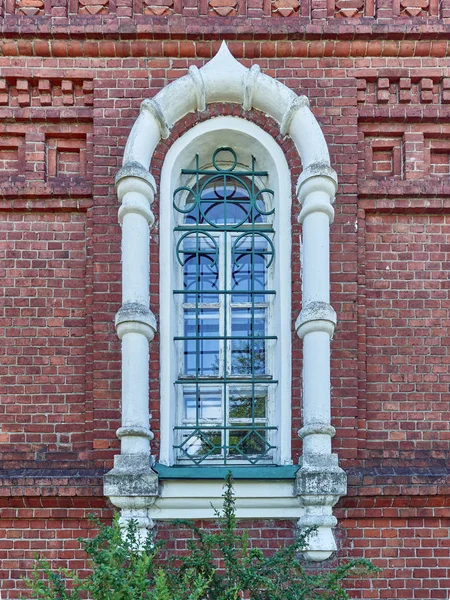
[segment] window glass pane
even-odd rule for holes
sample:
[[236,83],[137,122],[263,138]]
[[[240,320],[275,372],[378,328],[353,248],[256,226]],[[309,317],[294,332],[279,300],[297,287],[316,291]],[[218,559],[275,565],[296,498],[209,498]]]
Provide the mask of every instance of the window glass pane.
[[[198,386],[183,386],[183,402],[182,421],[184,426],[177,429],[180,458],[201,461],[209,456],[216,457],[222,453],[224,429],[219,427],[224,422],[222,395],[222,388],[217,386],[196,385]],[[210,430],[211,425],[217,427]]]
[[223,421],[222,400],[222,396],[220,388],[207,388],[199,385],[198,389],[185,387],[183,391],[183,397],[184,407],[183,416],[184,420],[191,422],[196,422],[201,420],[214,421]]
[[225,187],[223,186],[216,186],[202,195],[201,206],[202,219],[207,222],[213,223],[217,225],[221,225],[225,224],[230,225],[246,222],[248,219],[250,208],[250,201],[246,193],[235,186],[229,186]]
[[184,265],[183,274],[183,279],[184,289],[189,292],[184,295],[184,301],[187,303],[218,303],[218,296],[217,292],[219,283],[218,248],[216,241],[212,238],[193,234],[184,238],[182,249],[182,260]]
[[229,418],[239,420],[265,419],[267,411],[266,407],[267,395],[260,392],[255,393],[254,397],[252,397],[252,390],[244,390],[234,389],[230,391],[229,406]]
[[246,223],[258,223],[262,222],[262,217],[255,207],[264,204],[259,201],[252,204],[250,197],[251,184],[247,181],[245,186],[241,180],[229,175],[225,175],[212,180],[207,181],[206,186],[201,193],[200,208],[198,216],[194,216],[194,211],[189,214],[190,219],[202,224],[209,224],[213,226],[235,226],[242,225]]
[[217,338],[219,335],[219,314],[218,310],[212,309],[185,309],[184,314],[184,336],[190,339],[185,339],[184,344],[184,375],[196,376],[218,375],[219,371],[219,341]]
[[270,289],[271,265],[274,259],[273,232],[271,225],[273,210],[273,192],[267,188],[258,188],[257,182],[268,174],[257,170],[256,161],[252,159],[250,168],[240,164],[236,152],[229,148],[219,148],[211,155],[211,162],[202,170],[196,157],[196,168],[182,171],[182,184],[174,194],[174,208],[178,213],[175,239],[180,286],[175,292],[179,297],[178,330],[176,336],[181,362],[176,386],[179,390],[177,411],[178,419],[174,425],[177,460],[188,463],[247,464],[273,461],[275,423],[269,422],[276,383],[270,376],[269,351],[274,337],[267,321],[275,291]]
[[233,244],[232,253],[232,289],[234,293],[232,296],[232,302],[238,303],[251,302],[253,297],[254,303],[265,302],[265,294],[257,293],[266,289],[267,265],[271,257],[271,250],[265,237],[255,234],[246,234],[236,239]]
[[266,315],[266,309],[262,308],[256,308],[254,309],[250,308],[232,308],[232,314],[231,333],[233,337],[238,337],[242,339],[232,339],[231,346],[232,353],[231,366],[231,371],[233,375],[260,375],[266,373],[266,362],[265,339],[259,339],[265,335]]
[[230,431],[229,438],[229,451],[230,455],[239,455],[243,456],[264,454],[270,447],[266,440],[267,432],[263,429],[240,429]]
[[216,457],[222,453],[222,430],[203,430],[195,429],[195,430],[182,431],[182,439],[180,445],[180,458],[188,459],[200,462],[209,457]]

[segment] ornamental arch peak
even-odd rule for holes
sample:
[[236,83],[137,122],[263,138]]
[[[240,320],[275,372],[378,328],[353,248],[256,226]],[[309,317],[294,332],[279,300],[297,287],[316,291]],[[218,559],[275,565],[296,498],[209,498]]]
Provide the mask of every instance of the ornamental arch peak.
[[189,73],[165,87],[152,99],[144,100],[127,142],[122,167],[115,180],[120,203],[119,220],[122,226],[122,306],[116,316],[116,331],[122,342],[122,427],[116,432],[121,441],[121,454],[115,457],[114,468],[105,475],[105,494],[122,510],[121,519],[137,518],[142,530],[152,526],[152,519],[163,518],[157,509],[160,487],[150,453],[151,432],[148,402],[148,367],[149,345],[156,330],[156,321],[149,307],[149,233],[154,221],[151,206],[157,188],[151,173],[153,153],[160,139],[169,137],[172,126],[190,112],[205,110],[209,103],[238,103],[246,110],[255,109],[269,115],[279,124],[281,134],[292,137],[304,167],[297,184],[297,196],[301,206],[299,220],[302,225],[303,247],[302,286],[303,308],[296,321],[296,330],[303,342],[303,425],[298,434],[303,440],[303,454],[289,495],[296,499],[300,527],[317,527],[317,534],[311,538],[307,558],[316,561],[327,559],[336,548],[332,528],[337,524],[331,508],[346,491],[346,477],[331,449],[331,439],[335,432],[331,424],[330,395],[330,341],[336,325],[336,315],[330,304],[329,265],[329,228],[334,216],[333,204],[337,183],[336,172],[331,168],[327,145],[320,127],[309,107],[308,98],[297,95],[283,84],[261,72],[259,66],[245,67],[231,55],[224,42],[219,52],[201,68],[190,66]]

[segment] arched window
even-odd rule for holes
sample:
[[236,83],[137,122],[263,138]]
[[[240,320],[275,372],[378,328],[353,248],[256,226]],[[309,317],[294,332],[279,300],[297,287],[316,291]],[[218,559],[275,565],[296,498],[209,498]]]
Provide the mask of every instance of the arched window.
[[[188,73],[161,90],[154,98],[145,100],[127,142],[122,168],[115,179],[121,205],[123,281],[122,305],[115,318],[117,333],[122,342],[122,425],[116,434],[121,440],[121,455],[115,456],[114,469],[105,475],[105,492],[122,511],[122,519],[139,518],[139,528],[151,526],[151,518],[214,518],[213,500],[221,498],[221,481],[230,467],[235,472],[239,516],[270,518],[300,518],[299,528],[318,527],[317,536],[311,539],[308,555],[313,561],[327,559],[336,548],[332,532],[336,521],[331,508],[346,491],[346,478],[331,450],[330,395],[330,344],[337,318],[330,304],[329,267],[329,229],[334,213],[332,204],[336,188],[336,174],[331,168],[326,141],[305,97],[300,96],[253,65],[249,70],[234,59],[223,43],[217,55],[200,69],[191,64]],[[184,278],[190,275],[185,258],[205,273],[199,279],[212,285],[212,254],[226,242],[212,239],[212,249],[198,240],[191,249],[174,245],[176,229],[189,223],[173,205],[174,191],[183,186],[183,170],[204,170],[217,148],[232,148],[247,173],[239,182],[241,191],[254,168],[267,173],[267,181],[255,184],[258,192],[265,188],[273,192],[272,241],[274,258],[269,268],[264,248],[247,244],[237,262],[248,266],[243,257],[264,255],[265,288],[253,290],[255,297],[275,292],[263,308],[255,300],[250,330],[245,312],[236,331],[247,331],[247,341],[254,346],[233,347],[232,325],[221,317],[221,302],[217,301],[219,329],[215,350],[205,331],[207,321],[196,312],[192,321],[184,312],[191,308],[185,298]],[[297,183],[297,196],[301,206],[299,221],[302,225],[302,308],[294,326],[303,343],[303,426],[298,433],[304,442],[300,466],[292,465],[291,448],[291,215],[291,175],[283,152],[271,136],[242,117],[215,117],[199,124],[174,141],[164,160],[160,185],[160,222],[157,230],[151,208],[157,188],[151,171],[157,165],[155,150],[161,138],[169,139],[172,126],[190,112],[204,112],[208,105],[219,102],[240,104],[244,112],[254,110],[277,121],[281,136],[289,135],[295,144],[303,169]],[[158,267],[149,260],[149,235],[158,231],[160,254],[160,410],[149,416],[148,395],[148,347],[158,327],[149,305],[149,274]],[[214,387],[221,387],[221,416],[217,417],[219,401],[203,403],[194,392],[194,411],[190,411],[184,388],[202,386],[202,378],[210,377]],[[160,433],[159,464],[150,457],[153,424]],[[210,434],[204,439],[201,425],[212,431],[213,418],[206,411],[210,405],[219,425],[220,441]],[[208,224],[229,241],[227,212],[224,231],[219,232],[219,218]],[[267,387],[266,414],[260,407],[258,387]],[[256,336],[259,308],[268,309],[259,321],[264,322],[264,335]],[[233,415],[229,398],[233,388],[241,406]],[[197,216],[190,228],[198,228],[198,238],[209,238],[200,232],[205,223]],[[231,268],[222,269],[218,260],[218,280],[226,276],[232,281]],[[227,207],[230,194],[225,183],[219,195]],[[257,281],[257,267],[241,280]],[[233,372],[233,351],[243,373]],[[190,207],[186,198],[176,205],[182,211]],[[245,306],[227,304],[228,309],[249,309],[249,300]],[[234,418],[234,438],[225,432]],[[221,467],[213,463],[226,457],[231,462]],[[235,259],[223,250],[221,254],[231,265]],[[182,450],[189,435],[192,441],[190,451]],[[214,352],[218,357],[216,373],[212,368]],[[277,344],[269,359],[268,346]],[[201,297],[203,290],[194,288],[194,294]],[[181,433],[184,422],[191,432]],[[236,379],[244,379],[242,392]]]
[[161,188],[161,463],[166,465],[203,466],[271,466],[292,464],[290,446],[291,405],[290,214],[290,176],[283,153],[272,137],[253,124],[233,117],[220,117],[196,126],[173,144],[164,163]]
[[273,271],[275,267],[273,190],[264,186],[269,172],[259,170],[254,156],[249,166],[242,163],[232,147],[219,147],[214,152],[209,164],[201,166],[197,153],[194,169],[181,169],[183,184],[174,191],[173,202],[175,213],[174,241],[177,272],[177,286],[174,291],[177,310],[177,334],[174,338],[177,348],[178,375],[176,381],[176,421],[174,427],[174,446],[176,462],[180,464],[272,464],[278,443],[279,427],[274,418],[277,381],[274,377],[273,358],[277,340],[273,324],[273,312],[276,293],[273,284]]

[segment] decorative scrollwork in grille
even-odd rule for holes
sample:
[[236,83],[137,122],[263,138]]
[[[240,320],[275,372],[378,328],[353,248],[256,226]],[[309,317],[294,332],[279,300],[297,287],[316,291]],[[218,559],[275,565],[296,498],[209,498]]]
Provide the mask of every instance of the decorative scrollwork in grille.
[[174,428],[177,459],[180,464],[252,464],[273,462],[277,428],[273,421],[274,388],[277,383],[272,376],[271,356],[276,337],[271,330],[270,316],[275,290],[270,288],[275,254],[273,239],[274,192],[261,183],[269,173],[256,170],[254,157],[250,169],[239,164],[236,152],[231,147],[220,147],[213,153],[210,166],[200,169],[198,155],[195,160],[195,169],[182,169],[186,181],[173,192],[173,207],[177,215],[175,253],[179,271],[180,286],[174,292],[178,302],[180,328],[174,339],[178,346],[179,374],[175,384],[178,390],[178,418]]

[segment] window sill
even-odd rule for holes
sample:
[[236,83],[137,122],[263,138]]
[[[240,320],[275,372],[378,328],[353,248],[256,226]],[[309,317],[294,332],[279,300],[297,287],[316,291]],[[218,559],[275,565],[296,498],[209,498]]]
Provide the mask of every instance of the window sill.
[[285,519],[298,520],[304,513],[300,497],[295,494],[295,475],[299,465],[289,466],[239,467],[218,467],[166,466],[158,463],[153,466],[159,477],[159,494],[148,510],[148,517],[155,520],[192,519],[217,519],[217,511],[223,507],[223,496],[224,480],[229,470],[233,473],[237,517],[247,519]]
[[175,466],[169,466],[157,463],[152,467],[158,474],[160,480],[167,480],[171,479],[184,480],[196,480],[200,479],[221,480],[225,480],[227,474],[230,470],[234,480],[294,480],[299,467],[298,465],[275,466],[257,466],[253,467],[247,466],[183,466],[179,465]]

